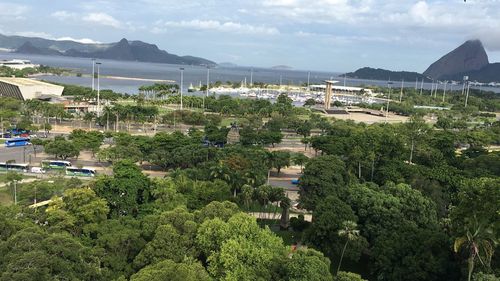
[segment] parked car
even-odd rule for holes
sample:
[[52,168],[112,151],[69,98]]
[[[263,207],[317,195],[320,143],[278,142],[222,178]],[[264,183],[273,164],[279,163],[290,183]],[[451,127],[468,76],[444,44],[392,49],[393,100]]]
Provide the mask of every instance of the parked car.
[[41,174],[45,174],[47,172],[41,167],[32,167],[31,169],[31,173]]
[[292,184],[297,185],[299,184],[299,179],[293,179],[291,182]]

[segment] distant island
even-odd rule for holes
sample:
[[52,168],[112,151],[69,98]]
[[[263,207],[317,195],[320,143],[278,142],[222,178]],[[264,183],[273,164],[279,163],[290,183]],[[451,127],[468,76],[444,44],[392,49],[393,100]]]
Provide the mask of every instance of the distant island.
[[424,80],[425,81],[430,81],[430,79],[422,74],[416,72],[400,71],[393,71],[377,68],[378,69],[368,67],[364,67],[353,72],[346,73],[345,76],[351,78],[372,80],[399,81],[416,81],[416,80],[420,81]]
[[500,63],[489,63],[488,56],[480,40],[468,40],[460,46],[430,65],[423,74],[415,72],[399,71],[395,71],[365,67],[357,70],[355,72],[345,73],[346,77],[352,78],[389,81],[387,80],[399,81],[403,80],[408,81],[423,80],[428,82],[433,80],[446,81],[462,81],[464,76],[468,76],[470,81],[476,81],[484,83],[495,82],[500,82]]
[[218,66],[223,67],[230,67],[228,68],[238,67],[238,65],[230,62],[221,62],[223,63],[218,63]]
[[62,41],[39,38],[16,36],[10,36],[0,35],[0,48],[14,50],[15,53],[77,57],[106,59],[126,61],[134,61],[160,63],[193,65],[208,66],[217,66],[215,62],[203,58],[191,56],[179,56],[160,49],[156,45],[147,43],[140,41],[130,41],[125,38],[116,43],[96,44],[87,44],[71,41]]
[[293,67],[285,65],[275,65],[277,66],[272,66],[271,69],[278,70],[292,70],[293,68]]

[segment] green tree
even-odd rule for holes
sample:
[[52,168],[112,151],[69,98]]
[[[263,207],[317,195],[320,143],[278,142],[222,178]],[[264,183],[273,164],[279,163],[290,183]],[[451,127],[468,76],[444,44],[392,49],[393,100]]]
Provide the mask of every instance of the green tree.
[[54,197],[46,210],[48,223],[52,228],[66,230],[75,236],[79,236],[85,228],[93,228],[100,222],[105,220],[109,210],[105,200],[98,197],[93,190],[86,188],[81,188],[77,189],[69,189],[64,192],[62,197]]
[[114,164],[113,169],[113,177],[105,176],[98,178],[91,186],[98,196],[105,199],[108,202],[111,216],[116,217],[128,215],[137,215],[141,204],[146,203],[150,201],[151,185],[150,181],[147,176],[144,175],[139,167],[129,160],[123,160]]
[[295,165],[299,165],[301,169],[301,173],[303,170],[303,168],[306,163],[310,159],[302,153],[294,153],[292,156],[292,161]]
[[80,152],[78,148],[73,142],[69,141],[68,141],[62,137],[56,137],[54,140],[49,142],[45,144],[44,149],[47,154],[49,154],[53,155],[57,158],[63,159],[64,160],[71,157],[75,157],[79,156]]
[[164,260],[152,265],[147,266],[145,267],[135,274],[131,276],[131,281],[161,281],[165,280],[176,281],[208,281],[212,280],[209,276],[205,269],[200,263],[191,259],[187,259],[182,262],[178,263],[171,260]]
[[341,195],[346,184],[345,177],[345,164],[338,156],[321,156],[312,159],[306,164],[303,175],[300,178],[299,188],[300,200],[304,208],[311,210],[315,209],[319,201],[330,195]]
[[94,252],[98,253],[102,275],[104,280],[113,280],[122,275],[129,277],[134,272],[132,261],[142,249],[146,243],[142,235],[141,226],[141,221],[135,219],[129,216],[118,219],[111,219],[101,222],[96,229],[87,233],[87,236],[93,237],[92,242],[94,246]]
[[236,214],[226,223],[217,218],[205,221],[200,227],[197,236],[197,241],[200,248],[207,256],[208,268],[209,273],[214,277],[221,280],[269,280],[278,265],[277,262],[287,253],[282,244],[282,240],[274,235],[269,229],[262,229],[257,225],[256,220],[245,214]]
[[497,241],[495,235],[491,229],[484,228],[478,225],[475,228],[466,230],[466,235],[455,239],[454,246],[454,251],[457,253],[464,252],[467,257],[467,280],[471,281],[477,259],[483,267],[489,268],[491,260],[493,256],[495,247],[498,242]]
[[276,168],[279,175],[282,168],[290,165],[291,154],[287,151],[274,151],[269,154],[270,158],[269,160],[273,168]]
[[334,279],[334,281],[368,281],[364,279],[359,275],[354,273],[341,271],[342,272],[338,272]]
[[316,100],[312,98],[310,98],[306,100],[304,104],[304,106],[309,107],[315,106],[316,104]]
[[298,250],[289,254],[289,258],[284,259],[285,276],[282,276],[283,280],[298,281],[307,281],[311,280],[324,281],[332,281],[332,276],[330,272],[330,261],[322,253],[312,249],[298,249]]
[[359,230],[357,230],[357,225],[355,222],[351,221],[344,221],[342,227],[343,228],[338,231],[338,235],[346,239],[346,241],[342,250],[342,251],[337,269],[337,275],[340,271],[340,269],[343,258],[349,241],[353,241],[359,238]]

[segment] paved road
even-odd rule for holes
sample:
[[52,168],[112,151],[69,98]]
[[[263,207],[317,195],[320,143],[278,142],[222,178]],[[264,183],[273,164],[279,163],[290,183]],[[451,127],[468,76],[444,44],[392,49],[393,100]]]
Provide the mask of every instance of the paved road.
[[[15,160],[16,163],[29,163],[30,159],[34,160],[34,153],[33,146],[17,147],[12,147],[8,148],[1,144],[0,145],[0,162],[6,162],[10,160]],[[36,148],[37,153],[42,152],[42,147],[38,146]]]

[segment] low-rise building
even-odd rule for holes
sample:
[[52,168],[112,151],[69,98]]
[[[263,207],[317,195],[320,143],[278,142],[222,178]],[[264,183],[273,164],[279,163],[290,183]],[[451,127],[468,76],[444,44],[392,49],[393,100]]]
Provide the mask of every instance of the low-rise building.
[[58,97],[62,96],[64,88],[63,86],[56,85],[32,79],[26,78],[20,78],[0,77],[0,97],[9,97],[22,100],[39,99],[37,98],[51,96]]

